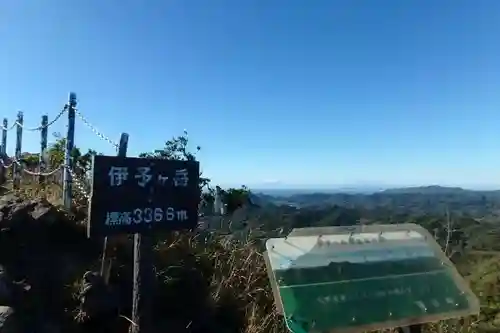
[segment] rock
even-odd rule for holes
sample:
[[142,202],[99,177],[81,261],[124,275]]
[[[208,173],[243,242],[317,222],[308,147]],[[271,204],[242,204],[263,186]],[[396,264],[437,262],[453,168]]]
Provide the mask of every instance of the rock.
[[2,266],[0,266],[0,306],[15,306],[23,302],[25,293],[31,289],[31,287],[23,281],[17,282],[18,281],[13,281]]
[[0,306],[0,332],[3,333],[22,333],[21,328],[17,319],[15,315],[15,312],[13,308],[6,306]]
[[7,305],[16,310],[17,314],[23,318],[22,322],[26,329],[36,329],[38,333],[47,323],[51,322],[59,324],[62,318],[67,317],[67,309],[73,305],[70,286],[85,272],[87,267],[97,258],[102,246],[94,241],[87,238],[85,226],[79,224],[71,218],[67,214],[43,199],[29,200],[23,200],[17,197],[2,197],[0,201],[0,305]]
[[0,200],[0,264],[8,268],[10,273],[14,275],[16,279],[27,275],[26,270],[47,273],[47,270],[54,269],[61,274],[72,275],[76,273],[81,276],[82,271],[76,272],[70,269],[84,261],[89,262],[98,256],[101,246],[87,239],[85,227],[78,224],[64,213],[43,199],[23,201],[16,197],[6,200]]
[[0,305],[8,305],[11,303],[12,297],[12,291],[9,285],[10,283],[9,279],[4,271],[2,267],[0,267]]
[[63,213],[44,199],[28,200],[22,200],[21,198],[13,196],[8,196],[6,199],[5,197],[0,200],[0,228],[13,228],[18,229],[29,225],[34,226],[34,222],[38,220],[38,225],[48,226],[63,220],[67,220]]

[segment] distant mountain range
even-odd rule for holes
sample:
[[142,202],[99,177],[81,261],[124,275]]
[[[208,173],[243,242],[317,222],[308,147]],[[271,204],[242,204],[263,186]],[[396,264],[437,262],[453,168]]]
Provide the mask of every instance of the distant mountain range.
[[353,186],[353,187],[324,188],[313,188],[315,187],[307,188],[290,188],[268,189],[262,189],[256,188],[251,190],[256,193],[274,196],[284,197],[289,196],[300,194],[305,194],[324,193],[328,194],[343,193],[349,193],[353,194],[357,193],[362,194],[369,194],[386,189],[384,187],[380,187],[376,186],[372,187],[367,186],[365,187],[358,187]]
[[428,186],[400,187],[390,188],[378,186],[368,187],[344,187],[329,189],[317,189],[313,188],[307,189],[252,189],[253,192],[260,195],[265,195],[275,197],[280,197],[284,198],[299,195],[316,195],[320,194],[324,195],[341,194],[353,194],[368,195],[378,193],[403,194],[434,194],[438,193],[445,194],[457,194],[469,192],[474,193],[480,193],[484,192],[488,193],[495,192],[500,192],[500,189],[482,190],[466,189],[459,187],[453,187],[434,185],[430,185]]
[[303,190],[296,192],[279,190],[260,193],[254,191],[255,197],[254,201],[258,201],[260,205],[264,203],[292,206],[297,208],[337,206],[352,207],[362,207],[366,209],[373,209],[390,207],[395,211],[429,212],[442,213],[448,210],[456,210],[475,215],[479,215],[486,211],[500,215],[500,190],[469,190],[458,187],[448,187],[434,185],[430,186],[395,188],[362,193],[336,190],[326,191]]

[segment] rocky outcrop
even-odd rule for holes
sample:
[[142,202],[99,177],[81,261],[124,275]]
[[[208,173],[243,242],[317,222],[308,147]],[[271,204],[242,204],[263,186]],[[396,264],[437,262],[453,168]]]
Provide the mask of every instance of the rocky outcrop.
[[[131,324],[130,320],[132,288],[132,253],[131,240],[126,235],[113,238],[108,243],[108,255],[113,261],[111,276],[108,283],[94,270],[99,269],[102,247],[102,240],[89,240],[86,235],[86,226],[44,200],[23,200],[14,196],[2,196],[0,203],[0,333],[57,333],[62,332],[91,333],[122,333],[127,332]],[[185,326],[191,321],[190,317],[200,318],[207,311],[202,307],[196,309],[196,316],[192,312],[194,308],[192,299],[199,296],[200,287],[196,286],[183,287],[163,285],[163,289],[155,294],[155,326],[170,328],[180,316],[165,317],[175,309],[186,315],[180,326]],[[196,272],[191,271],[178,282],[186,283],[195,279],[197,283],[205,283]],[[183,298],[191,288],[194,294]],[[176,299],[173,305],[164,299]],[[179,307],[179,300],[186,305]],[[162,310],[167,306],[169,311]],[[172,258],[174,263],[178,258]],[[166,265],[171,266],[170,261]]]
[[[71,296],[74,281],[83,275],[82,268],[89,265],[93,258],[97,258],[96,245],[86,238],[84,226],[77,224],[65,213],[43,200],[24,201],[14,196],[4,196],[0,201],[0,304],[4,326],[10,327],[12,321],[20,321],[22,331],[40,332],[42,327],[51,327],[51,333],[57,330],[52,323],[62,323],[67,316],[66,309],[74,307],[76,302]],[[5,327],[1,327],[0,332],[4,332]]]
[[[132,241],[130,235],[122,235],[108,239],[106,256],[110,264],[106,281],[95,271],[101,269],[102,239],[90,240],[86,237],[86,220],[70,216],[42,199],[24,200],[9,194],[0,197],[0,333],[126,333],[132,324],[131,319],[133,260]],[[244,331],[248,302],[241,299],[247,295],[247,279],[231,273],[228,266],[217,272],[215,267],[230,262],[234,247],[224,245],[216,238],[209,242],[199,241],[200,235],[193,232],[167,232],[154,234],[155,243],[153,257],[155,278],[151,282],[152,295],[150,316],[154,325],[152,333],[161,332],[212,333]],[[232,274],[239,292],[233,292],[232,283],[225,283],[222,274]],[[213,279],[217,279],[215,296],[213,292]],[[247,265],[248,259],[238,261],[240,265]]]

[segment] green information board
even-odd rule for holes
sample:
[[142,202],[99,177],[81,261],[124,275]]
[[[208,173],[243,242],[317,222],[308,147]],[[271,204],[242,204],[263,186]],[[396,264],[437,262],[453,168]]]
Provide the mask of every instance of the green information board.
[[269,239],[266,243],[266,262],[278,310],[282,312],[289,330],[294,333],[325,332],[357,332],[429,322],[479,313],[479,302],[451,262],[446,257],[432,236],[423,228],[414,224],[380,225],[352,227],[310,228],[294,230],[288,237]]

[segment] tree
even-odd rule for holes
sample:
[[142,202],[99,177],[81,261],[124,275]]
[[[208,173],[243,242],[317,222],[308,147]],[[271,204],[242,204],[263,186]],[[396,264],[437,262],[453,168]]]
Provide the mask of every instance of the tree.
[[[179,160],[196,161],[196,153],[201,150],[200,146],[196,146],[196,152],[190,152],[188,147],[189,143],[187,132],[188,131],[184,131],[183,135],[178,136],[166,141],[164,148],[151,152],[141,153],[139,157],[151,158],[164,159],[175,160]],[[202,176],[202,172],[200,172],[200,179],[199,186],[201,192],[205,189],[211,192],[208,186],[211,180]]]
[[[194,153],[189,150],[189,141],[187,131],[184,131],[183,135],[178,136],[166,141],[165,145],[163,149],[156,150],[150,153],[143,153],[139,155],[140,157],[178,160],[197,161],[196,154],[202,148],[197,145]],[[230,213],[249,202],[249,191],[244,185],[239,189],[231,188],[225,191],[222,191],[222,200],[227,206],[227,212]],[[199,185],[201,193],[202,191],[201,200],[208,206],[213,206],[215,191],[209,187],[210,182],[209,178],[202,177],[202,173],[200,171],[200,180]]]
[[226,205],[226,211],[231,214],[238,209],[246,205],[251,204],[249,200],[250,192],[247,187],[243,185],[241,188],[230,188],[226,190],[221,191],[222,196],[222,200]]
[[21,159],[22,162],[29,168],[35,167],[38,166],[39,162],[39,154],[27,154],[26,156],[22,156]]
[[[85,154],[82,154],[80,148],[74,147],[71,152],[70,156],[73,162],[73,169],[77,174],[82,175],[86,174],[91,168],[91,164],[92,156],[97,155],[97,151],[89,149]],[[64,164],[65,160],[66,138],[61,137],[60,133],[53,133],[57,140],[49,146],[48,151],[48,155],[49,163],[53,168]]]

